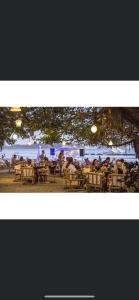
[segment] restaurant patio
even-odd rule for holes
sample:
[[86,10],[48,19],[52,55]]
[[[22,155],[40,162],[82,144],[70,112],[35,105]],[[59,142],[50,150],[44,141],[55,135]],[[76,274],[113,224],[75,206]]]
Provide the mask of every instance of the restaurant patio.
[[[0,145],[2,150],[5,144],[10,149],[11,145],[16,145],[21,144],[23,148],[26,143],[31,148],[34,144],[42,151],[38,151],[37,157],[30,157],[31,152],[27,151],[25,155],[18,155],[15,153],[9,158],[1,151],[0,164],[0,192],[73,192],[139,192],[139,108],[133,107],[33,107],[0,107]],[[133,148],[135,153],[135,158],[128,161],[125,152],[121,157],[113,156],[107,156],[97,153],[89,159],[85,154],[85,150],[87,146],[97,146],[104,147],[110,150],[115,150],[120,147],[125,148]],[[49,156],[41,146],[47,145],[49,149]],[[66,152],[67,147],[72,152]],[[58,144],[59,151],[55,150]]]

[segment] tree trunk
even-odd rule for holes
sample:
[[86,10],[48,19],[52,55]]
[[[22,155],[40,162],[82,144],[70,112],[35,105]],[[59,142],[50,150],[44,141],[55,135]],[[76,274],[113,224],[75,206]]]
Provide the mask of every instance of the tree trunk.
[[136,159],[137,157],[139,160],[139,135],[134,141],[134,146],[136,155]]

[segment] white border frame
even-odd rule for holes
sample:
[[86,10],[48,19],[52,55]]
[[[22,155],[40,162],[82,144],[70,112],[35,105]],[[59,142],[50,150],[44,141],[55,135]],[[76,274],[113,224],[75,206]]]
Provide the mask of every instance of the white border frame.
[[[5,194],[0,193],[0,219],[139,219],[139,198],[137,193],[110,193],[90,193],[92,194],[84,193],[64,193],[26,194],[21,193],[19,194],[13,193]],[[0,106],[83,106],[138,106],[139,100],[139,81],[0,81]]]

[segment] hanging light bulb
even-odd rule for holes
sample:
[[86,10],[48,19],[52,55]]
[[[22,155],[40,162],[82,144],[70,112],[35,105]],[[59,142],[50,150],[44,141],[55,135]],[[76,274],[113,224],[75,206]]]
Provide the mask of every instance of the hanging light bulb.
[[22,123],[22,120],[20,119],[18,119],[14,122],[16,123],[16,127],[21,127]]
[[18,137],[17,136],[14,132],[12,135],[12,138],[15,140],[17,140]]
[[21,108],[19,107],[11,107],[10,110],[12,112],[21,112]]
[[62,141],[62,145],[65,146],[66,144],[66,142],[64,141]]
[[97,131],[97,127],[98,126],[94,125],[91,127],[91,131],[92,133],[96,133]]
[[28,143],[26,143],[30,146],[34,144],[34,142],[32,138],[30,136]]
[[110,146],[114,145],[112,144],[114,143],[110,140],[108,144]]

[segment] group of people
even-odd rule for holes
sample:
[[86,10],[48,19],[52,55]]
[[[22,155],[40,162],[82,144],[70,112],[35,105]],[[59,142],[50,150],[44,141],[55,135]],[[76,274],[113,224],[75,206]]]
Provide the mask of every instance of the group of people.
[[78,178],[82,178],[85,182],[85,173],[93,172],[97,172],[102,173],[107,177],[109,173],[119,174],[123,174],[126,181],[128,185],[134,185],[134,183],[139,177],[139,165],[138,161],[132,162],[128,162],[123,159],[111,159],[108,156],[104,161],[99,155],[99,158],[92,161],[87,158],[81,161],[77,160],[72,157],[65,157],[63,149],[61,150],[57,158],[53,160],[47,157],[44,150],[42,150],[38,161],[29,159],[29,158],[25,159],[21,156],[19,159],[16,154],[12,156],[11,162],[11,166],[14,166],[15,170],[19,170],[23,167],[34,167],[39,166],[45,170],[46,170],[52,174],[58,173],[62,177],[67,169],[70,174],[76,174]]
[[138,161],[132,162],[128,162],[123,159],[115,159],[111,160],[109,156],[104,160],[102,161],[100,156],[99,159],[95,159],[91,162],[88,158],[84,160],[84,162],[80,164],[78,160],[73,160],[73,158],[67,158],[64,162],[62,168],[63,172],[63,174],[67,168],[69,172],[69,173],[76,174],[77,174],[78,178],[84,178],[85,180],[85,173],[93,172],[97,172],[103,174],[104,174],[105,189],[107,190],[107,184],[108,178],[110,174],[115,174],[120,175],[120,174],[124,176],[125,185],[126,185],[128,190],[130,191],[139,192],[139,165]]
[[[87,169],[91,172],[101,172],[99,173],[111,172],[117,174],[126,174],[129,168],[130,164],[126,163],[123,159],[110,161],[110,157],[108,157],[103,161],[97,160],[99,159],[94,159],[93,161],[89,161],[89,159],[85,159],[83,163],[81,165],[78,160],[73,160],[73,158],[71,157],[67,157],[62,166],[62,168],[63,170],[67,168],[73,172],[73,173],[77,171],[82,168],[89,168]],[[132,168],[138,169],[139,166],[137,161],[136,163],[132,164]]]
[[[98,172],[103,173],[108,172],[118,174],[122,174],[126,175],[128,173],[139,172],[139,164],[136,160],[136,162],[128,162],[123,159],[111,160],[109,156],[103,161],[102,161],[100,156],[99,159],[95,159],[91,161],[87,158],[81,163],[76,159],[71,158],[73,157],[67,157],[65,158],[63,149],[59,154],[57,160],[51,160],[45,155],[45,151],[43,149],[40,155],[39,159],[39,163],[40,165],[44,165],[44,167],[48,168],[48,167],[57,169],[56,168],[58,167],[60,171],[60,175],[62,175],[63,174],[65,169],[68,169],[71,173],[75,173],[79,171],[84,168],[89,168],[87,169],[91,172]],[[25,159],[21,156],[20,158],[17,158],[17,155],[13,155],[11,162],[11,165],[32,166],[33,166],[37,163],[38,163],[33,160],[29,159]]]
[[0,168],[4,169],[3,168],[9,167],[9,163],[7,159],[6,158],[5,154],[3,154],[0,158]]

